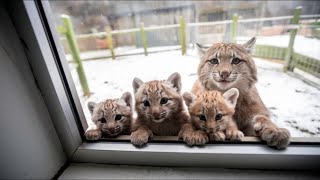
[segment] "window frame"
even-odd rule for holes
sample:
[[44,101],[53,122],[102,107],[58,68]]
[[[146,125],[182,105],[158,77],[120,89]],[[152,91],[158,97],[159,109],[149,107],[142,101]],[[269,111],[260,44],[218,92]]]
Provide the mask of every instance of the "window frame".
[[94,143],[87,142],[83,136],[84,130],[88,126],[79,100],[57,32],[50,30],[55,28],[54,21],[50,6],[48,1],[34,0],[35,1],[25,0],[21,1],[12,1],[8,4],[11,9],[10,14],[18,33],[25,48],[26,55],[28,59],[37,83],[45,101],[59,137],[67,156],[71,162],[102,163],[140,165],[167,166],[186,166],[209,167],[250,169],[316,169],[320,168],[320,141],[318,138],[313,142],[300,142],[305,138],[296,138],[289,147],[283,150],[274,149],[256,140],[249,142],[229,143],[231,142],[214,143],[210,143],[203,147],[188,147],[184,143],[175,141],[174,139],[158,139],[152,141],[144,148],[136,148],[129,143],[129,136],[107,141],[102,140]]

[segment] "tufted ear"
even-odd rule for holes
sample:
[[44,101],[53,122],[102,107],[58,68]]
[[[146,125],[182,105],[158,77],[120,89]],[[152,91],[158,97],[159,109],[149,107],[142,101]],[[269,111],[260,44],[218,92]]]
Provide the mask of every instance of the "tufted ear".
[[136,77],[135,77],[132,84],[133,86],[134,93],[136,93],[139,88],[144,82],[140,79]]
[[242,45],[247,52],[247,53],[251,53],[253,49],[254,45],[256,41],[256,37],[252,37],[251,39]]
[[196,47],[199,55],[200,57],[206,52],[209,47],[204,46],[198,43],[196,43]]
[[90,103],[89,101],[87,105],[90,112],[92,116],[93,112],[93,111],[95,107],[97,104],[97,103],[90,101]]
[[238,89],[234,88],[232,88],[230,89],[223,94],[223,96],[225,100],[228,104],[230,106],[233,108],[235,108],[237,102],[238,96],[239,98],[239,93]]
[[183,94],[183,98],[187,106],[189,107],[191,103],[193,103],[195,100],[196,96],[188,92],[186,92]]
[[127,92],[123,93],[123,94],[121,98],[123,100],[124,100],[128,107],[129,106],[131,109],[132,107],[132,96],[130,92]]
[[176,88],[178,93],[180,93],[182,87],[181,82],[181,77],[179,73],[176,72],[174,73],[168,77],[167,81],[171,83],[172,84],[174,88]]

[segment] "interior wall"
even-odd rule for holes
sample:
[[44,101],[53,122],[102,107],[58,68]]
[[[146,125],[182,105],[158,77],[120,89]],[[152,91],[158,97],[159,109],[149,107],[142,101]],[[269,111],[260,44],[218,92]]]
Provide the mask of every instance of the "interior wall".
[[16,178],[31,179],[48,179],[53,177],[64,164],[66,161],[66,156],[63,150],[60,142],[41,94],[38,88],[21,43],[4,5],[3,0],[0,4],[0,99],[1,104],[0,109],[0,179]]

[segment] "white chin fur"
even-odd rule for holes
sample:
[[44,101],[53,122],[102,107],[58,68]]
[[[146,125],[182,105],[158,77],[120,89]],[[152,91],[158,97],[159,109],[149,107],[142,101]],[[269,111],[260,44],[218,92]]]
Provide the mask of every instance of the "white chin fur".
[[160,123],[165,120],[164,119],[164,118],[160,119],[153,119],[152,121],[156,123]]
[[225,90],[230,88],[232,86],[233,82],[216,82],[217,86],[221,89]]

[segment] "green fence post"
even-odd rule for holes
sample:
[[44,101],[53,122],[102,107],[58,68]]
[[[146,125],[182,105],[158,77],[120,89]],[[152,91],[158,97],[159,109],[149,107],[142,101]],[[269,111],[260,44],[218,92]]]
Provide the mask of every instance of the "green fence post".
[[185,23],[183,16],[180,16],[180,40],[182,52],[182,55],[185,55],[186,53],[186,40]]
[[[293,49],[295,37],[297,33],[298,29],[294,28],[292,28],[290,34],[290,38],[288,46],[286,51],[285,58],[284,71],[293,71],[294,67],[292,65],[292,61]],[[298,25],[299,23],[300,16],[302,7],[300,6],[295,8],[294,13],[293,19],[291,21],[291,25]]]
[[61,16],[64,24],[65,30],[65,35],[67,39],[70,49],[73,59],[77,66],[76,68],[82,88],[83,92],[84,92],[84,96],[90,96],[90,92],[89,88],[85,74],[80,56],[80,52],[78,47],[74,33],[71,21],[69,16],[65,15],[63,15]]
[[144,48],[144,53],[146,57],[148,54],[147,49],[147,45],[146,34],[144,28],[144,23],[142,23],[144,22],[140,23],[140,28],[141,36],[142,44]]
[[233,20],[231,26],[231,41],[232,43],[236,43],[237,31],[238,19],[238,15],[236,14],[233,15]]
[[107,26],[106,29],[107,37],[106,41],[107,39],[107,43],[111,53],[112,59],[115,59],[115,54],[113,44],[112,34],[111,32],[112,30],[110,26]]

